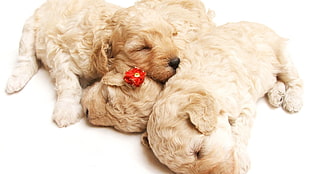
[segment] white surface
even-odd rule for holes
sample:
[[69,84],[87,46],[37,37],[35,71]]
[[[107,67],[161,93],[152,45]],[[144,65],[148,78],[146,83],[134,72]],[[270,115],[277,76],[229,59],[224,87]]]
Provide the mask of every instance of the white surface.
[[[5,174],[30,173],[35,174],[43,174],[85,173],[94,174],[111,173],[115,174],[132,173],[155,174],[160,173],[170,173],[166,167],[157,162],[152,153],[143,147],[140,143],[140,134],[128,135],[120,133],[110,128],[99,128],[88,125],[85,120],[66,128],[59,128],[50,120],[55,100],[55,93],[50,79],[47,72],[41,69],[21,92],[9,96],[4,93],[7,78],[10,74],[15,63],[18,51],[18,45],[23,23],[44,0],[11,0],[0,2],[0,95],[1,108],[0,121],[0,173]],[[301,112],[292,115],[285,112],[281,109],[270,108],[263,98],[258,103],[257,116],[249,146],[249,151],[253,166],[248,174],[310,174],[310,145],[309,141],[310,133],[310,125],[309,78],[310,68],[309,64],[310,36],[309,18],[310,14],[307,1],[296,0],[292,1],[272,0],[210,0],[205,2],[206,7],[215,10],[217,16],[215,20],[217,24],[243,20],[263,23],[271,27],[281,35],[291,39],[291,55],[305,83],[304,106]],[[110,0],[125,7],[133,4],[134,0]]]

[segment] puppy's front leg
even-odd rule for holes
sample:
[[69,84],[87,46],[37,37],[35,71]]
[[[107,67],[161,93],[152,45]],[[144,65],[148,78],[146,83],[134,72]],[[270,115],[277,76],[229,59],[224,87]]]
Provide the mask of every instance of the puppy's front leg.
[[[82,107],[80,103],[81,98],[82,94],[82,89],[80,85],[78,76],[71,70],[73,66],[70,61],[64,61],[57,65],[56,68],[51,71],[51,75],[55,80],[57,98],[53,114],[53,119],[59,127],[65,127],[71,124],[78,122],[83,116]],[[69,55],[63,55],[62,59],[67,56]]]

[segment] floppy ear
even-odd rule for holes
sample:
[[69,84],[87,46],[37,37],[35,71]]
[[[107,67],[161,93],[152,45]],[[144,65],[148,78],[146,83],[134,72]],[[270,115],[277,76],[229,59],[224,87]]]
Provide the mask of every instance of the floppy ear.
[[93,46],[95,47],[93,51],[93,55],[92,55],[91,59],[95,68],[100,74],[104,75],[108,70],[108,55],[107,57],[108,47],[105,45],[97,45]]
[[97,71],[103,75],[108,72],[108,58],[112,57],[111,56],[111,47],[110,40],[114,26],[114,23],[110,22],[111,23],[106,26],[96,30],[94,33],[93,40],[93,46],[91,58],[92,63],[94,67]]
[[209,135],[214,129],[216,125],[217,121],[217,116],[219,113],[215,99],[211,96],[204,93],[205,94],[194,94],[189,97],[190,101],[190,103],[185,109],[191,123],[195,126],[198,131],[205,135]]
[[125,83],[123,79],[123,74],[115,72],[116,71],[110,71],[104,75],[101,80],[101,82],[107,85],[116,86],[121,86],[125,85]]

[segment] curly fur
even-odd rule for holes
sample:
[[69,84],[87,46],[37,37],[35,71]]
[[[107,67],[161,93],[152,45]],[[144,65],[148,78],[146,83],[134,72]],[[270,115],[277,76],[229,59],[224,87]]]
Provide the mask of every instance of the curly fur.
[[97,126],[111,126],[122,132],[141,132],[145,131],[148,118],[153,105],[162,87],[159,83],[147,77],[141,87],[134,87],[124,82],[123,77],[125,70],[123,73],[114,70],[107,73],[100,81],[85,89],[81,102],[89,122],[90,123]]
[[[168,66],[169,59],[177,57],[183,62],[183,52],[186,46],[195,40],[200,30],[203,29],[207,31],[214,27],[212,20],[213,16],[213,12],[206,13],[204,6],[199,0],[166,0],[162,1],[154,0],[145,1],[138,1],[134,6],[117,11],[113,17],[113,21],[120,21],[113,32],[111,39],[112,50],[110,62],[111,67],[109,72],[103,77],[101,81],[91,86],[85,91],[82,99],[82,103],[84,110],[88,115],[88,119],[91,124],[102,126],[113,126],[118,130],[124,132],[141,132],[145,131],[147,121],[152,110],[152,107],[158,95],[162,88],[162,83],[157,83],[157,81],[162,82],[174,75],[176,70]],[[132,87],[122,81],[123,73],[135,65],[147,72],[148,76],[142,86],[137,88]]]
[[197,0],[179,0],[175,1],[169,0],[144,0],[138,2],[133,6],[116,12],[112,20],[117,22],[117,23],[111,37],[112,57],[122,60],[127,65],[131,67],[137,66],[147,72],[148,76],[157,81],[163,83],[173,75],[175,74],[175,69],[168,65],[171,59],[179,58],[181,56],[180,49],[184,49],[185,45],[193,40],[197,33],[202,27],[206,29],[212,28],[214,25],[212,21],[213,15],[211,11],[207,14],[201,1]]
[[[80,84],[80,80],[90,83],[106,74],[113,66],[109,63],[109,59],[115,59],[119,60],[129,67],[137,66],[146,71],[149,77],[160,82],[164,82],[174,74],[179,63],[171,65],[172,60],[179,60],[179,53],[177,45],[181,46],[183,43],[175,43],[173,37],[176,35],[184,36],[181,42],[190,40],[191,34],[185,37],[183,32],[194,33],[203,24],[208,24],[201,21],[205,20],[210,24],[208,16],[205,13],[204,8],[201,2],[197,0],[187,2],[183,0],[173,2],[171,1],[157,1],[155,0],[138,2],[136,6],[125,10],[117,6],[105,2],[101,0],[49,0],[35,11],[34,15],[27,20],[24,26],[23,33],[20,43],[19,56],[17,65],[7,83],[6,92],[10,94],[17,92],[23,88],[33,75],[37,72],[39,65],[38,60],[49,71],[51,76],[55,83],[55,87],[57,95],[57,100],[54,108],[53,119],[59,127],[64,127],[79,121],[83,115],[82,108],[80,104],[82,93],[82,88]],[[167,4],[180,4],[174,5],[175,9],[181,10],[184,6],[181,4],[186,4],[188,8],[183,8],[183,12],[196,16],[198,20],[193,22],[188,18],[177,20],[176,11],[172,11],[170,21],[166,17],[167,13],[160,12],[160,7],[164,7]],[[187,25],[193,27],[183,31],[169,22],[173,22],[184,27]],[[145,6],[153,6],[146,10]]]
[[83,115],[80,99],[82,94],[82,89],[79,80],[80,78],[89,81],[99,78],[108,70],[106,49],[109,49],[104,45],[100,50],[96,47],[103,42],[108,42],[112,31],[109,25],[109,19],[119,7],[105,2],[101,0],[49,0],[36,10],[33,16],[26,21],[20,43],[18,62],[7,84],[6,92],[10,94],[18,91],[22,89],[30,79],[38,70],[40,61],[49,72],[55,83],[55,87],[57,94],[57,101],[54,108],[53,119],[59,127],[67,126],[78,121]]
[[285,49],[286,41],[264,25],[246,22],[239,23],[230,23],[216,28],[208,34],[203,34],[186,49],[185,57],[189,57],[182,61],[176,75],[169,79],[154,105],[147,127],[147,133],[143,138],[150,146],[156,157],[173,171],[177,173],[191,174],[244,174],[249,169],[250,163],[246,150],[251,128],[255,114],[256,101],[267,93],[269,97],[269,102],[278,107],[281,106],[290,113],[300,111],[302,104],[301,96],[302,92],[302,83]]

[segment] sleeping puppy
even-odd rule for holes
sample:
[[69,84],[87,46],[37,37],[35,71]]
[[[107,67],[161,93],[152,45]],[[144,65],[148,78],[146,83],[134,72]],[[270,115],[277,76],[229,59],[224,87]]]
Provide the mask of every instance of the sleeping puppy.
[[[154,103],[159,93],[162,89],[162,85],[159,83],[146,76],[143,71],[137,68],[133,68],[133,70],[127,71],[129,67],[119,62],[116,67],[105,75],[100,82],[97,82],[83,91],[83,96],[81,102],[87,119],[92,125],[99,126],[110,126],[121,132],[130,133],[145,131],[147,122]],[[132,77],[129,77],[129,81],[124,81],[124,74],[131,72],[133,73]],[[140,78],[134,83],[127,83],[135,80],[135,78]]]
[[[82,99],[82,104],[88,119],[91,124],[99,126],[111,126],[122,132],[141,132],[145,131],[147,121],[157,97],[162,88],[163,84],[168,79],[176,73],[179,63],[183,61],[183,51],[189,43],[194,41],[201,30],[210,31],[214,26],[212,19],[214,14],[211,10],[207,13],[201,1],[197,0],[166,0],[162,1],[154,0],[144,1],[137,2],[134,6],[117,11],[111,20],[119,22],[112,34],[111,38],[112,52],[112,58],[109,59],[110,71],[103,77],[101,81],[89,87],[84,93]],[[146,72],[145,82],[139,87],[134,87],[126,83],[123,79],[125,72],[136,67]]]
[[54,82],[57,95],[57,100],[54,107],[53,115],[53,119],[59,127],[65,127],[78,121],[82,118],[83,114],[80,102],[82,91],[80,81],[90,82],[101,77],[108,71],[108,63],[109,41],[113,27],[110,19],[113,15],[121,7],[99,0],[49,0],[35,11],[33,15],[25,23],[20,43],[18,62],[7,83],[6,92],[10,94],[20,91],[35,74],[38,70],[41,63],[48,70]]
[[255,113],[257,100],[268,93],[270,103],[275,106],[282,106],[287,112],[298,112],[302,106],[301,96],[302,92],[302,82],[285,49],[286,41],[264,25],[246,22],[230,23],[217,27],[211,33],[203,34],[196,41],[189,45],[185,54],[186,59],[182,61],[176,75],[169,79],[155,103],[147,125],[147,133],[143,137],[144,143],[148,144],[158,159],[176,173],[189,174],[243,174],[247,172],[250,164],[246,149]]

